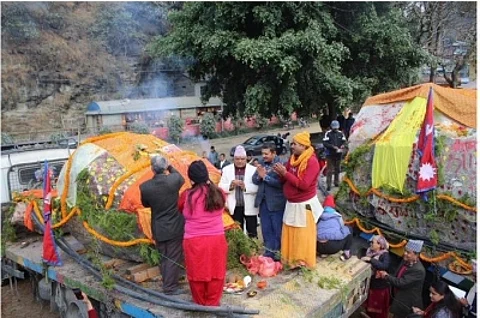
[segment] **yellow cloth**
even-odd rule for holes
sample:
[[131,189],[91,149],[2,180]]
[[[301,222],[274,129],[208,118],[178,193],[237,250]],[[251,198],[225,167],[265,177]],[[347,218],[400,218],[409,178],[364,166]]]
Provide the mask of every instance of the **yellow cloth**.
[[432,83],[426,83],[370,97],[366,100],[363,106],[387,104],[404,101],[409,101],[417,97],[422,97],[427,99],[430,87],[433,87],[433,94],[434,108],[438,111],[468,127],[476,128],[476,121],[477,103],[476,90],[466,89],[455,89],[443,87]]
[[296,134],[293,138],[294,141],[302,145],[307,146],[311,146],[310,134],[306,131],[303,131],[303,132]]
[[316,227],[312,213],[310,210],[306,210],[307,222],[307,227],[293,227],[283,224],[282,230],[281,247],[281,253],[282,263],[286,264],[293,267],[296,267],[300,265],[305,265],[310,268],[315,268],[316,264]]
[[290,161],[290,165],[294,167],[299,166],[298,171],[298,176],[301,180],[306,170],[308,161],[313,154],[314,154],[314,150],[312,146],[311,147],[310,134],[305,131],[295,135],[293,139],[296,142],[307,147],[308,147],[296,160],[294,155],[291,156]]
[[372,186],[375,188],[386,185],[403,192],[408,167],[413,149],[413,144],[416,139],[416,135],[422,125],[426,111],[426,99],[422,97],[416,97],[403,107],[387,129],[377,140],[375,144],[375,150],[372,169]]

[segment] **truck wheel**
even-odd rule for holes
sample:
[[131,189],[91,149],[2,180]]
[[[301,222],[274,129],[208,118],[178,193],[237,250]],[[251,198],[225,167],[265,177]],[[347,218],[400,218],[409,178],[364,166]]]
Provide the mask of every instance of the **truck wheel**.
[[84,302],[79,300],[75,300],[69,303],[65,316],[63,317],[68,318],[88,318],[88,313],[87,308]]
[[54,283],[52,287],[53,291],[53,294],[50,301],[50,307],[52,312],[57,312],[61,314],[66,312],[67,306],[66,307],[65,294],[64,290],[59,283]]

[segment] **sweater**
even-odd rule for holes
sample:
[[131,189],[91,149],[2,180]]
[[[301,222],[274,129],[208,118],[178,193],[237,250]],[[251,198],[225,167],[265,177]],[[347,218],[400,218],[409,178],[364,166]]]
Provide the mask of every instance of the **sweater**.
[[346,237],[351,233],[348,227],[344,225],[342,215],[337,212],[331,207],[325,207],[323,212],[317,225],[317,240],[322,241],[329,240],[333,240],[337,241],[342,240]]
[[191,198],[192,208],[189,204],[189,197],[191,190],[187,191],[185,205],[184,203],[183,213],[185,220],[185,230],[184,239],[195,238],[193,237],[220,235],[224,233],[222,214],[224,210],[224,207],[214,211],[205,211],[205,201],[208,191],[207,187],[203,187],[195,192]]
[[287,173],[283,176],[282,181],[284,184],[283,191],[287,200],[293,203],[297,203],[306,201],[316,196],[317,194],[317,181],[320,170],[318,161],[315,155],[312,155],[308,160],[307,167],[302,179],[299,178],[298,173],[298,166],[296,167],[291,166],[289,160],[286,164]]

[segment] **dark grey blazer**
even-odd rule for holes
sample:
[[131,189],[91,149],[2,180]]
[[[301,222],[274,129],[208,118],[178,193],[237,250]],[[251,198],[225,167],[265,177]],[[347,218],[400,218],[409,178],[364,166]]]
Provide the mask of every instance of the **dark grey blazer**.
[[269,211],[284,211],[286,203],[286,199],[283,193],[283,185],[278,174],[274,172],[272,168],[274,164],[281,161],[279,157],[275,157],[274,161],[269,164],[262,161],[258,163],[267,168],[268,172],[266,176],[263,180],[259,177],[257,171],[256,171],[252,177],[252,182],[256,185],[258,185],[258,189],[255,200],[255,207],[259,207],[261,203],[265,198],[267,206]]
[[397,317],[405,317],[412,312],[412,306],[423,308],[422,293],[426,273],[424,267],[420,261],[407,268],[401,278],[396,278],[397,274],[404,263],[403,259],[394,276],[388,275],[386,278],[396,293],[393,293],[393,302],[390,309],[390,313],[394,314]]

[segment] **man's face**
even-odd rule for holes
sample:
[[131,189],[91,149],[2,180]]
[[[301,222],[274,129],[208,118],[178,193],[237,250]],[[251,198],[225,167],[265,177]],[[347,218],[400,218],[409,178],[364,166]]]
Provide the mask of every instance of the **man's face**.
[[418,259],[418,254],[415,253],[415,252],[405,249],[405,251],[403,257],[404,261],[407,262],[412,263],[417,261]]
[[219,159],[220,157],[220,161],[224,161],[225,160],[225,156],[224,155],[220,155]]
[[234,157],[234,166],[238,168],[243,168],[245,167],[247,162],[247,158],[245,157]]
[[264,161],[264,162],[271,163],[275,157],[276,155],[276,153],[271,151],[270,149],[262,149],[262,157]]
[[298,143],[295,141],[294,140],[291,144],[291,149],[292,147],[293,154],[298,156],[302,154],[306,149],[307,147]]

